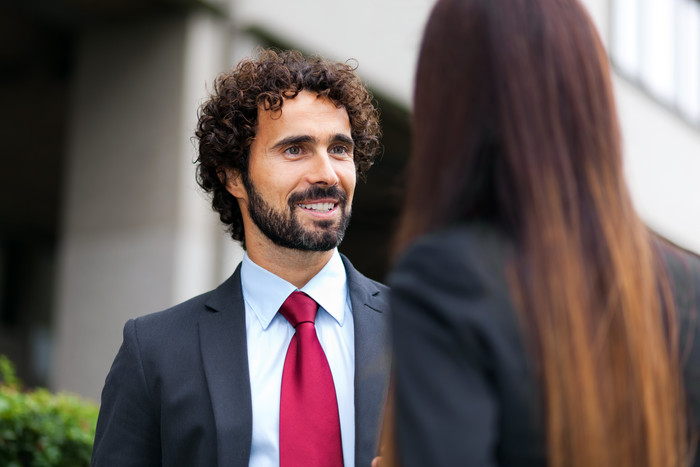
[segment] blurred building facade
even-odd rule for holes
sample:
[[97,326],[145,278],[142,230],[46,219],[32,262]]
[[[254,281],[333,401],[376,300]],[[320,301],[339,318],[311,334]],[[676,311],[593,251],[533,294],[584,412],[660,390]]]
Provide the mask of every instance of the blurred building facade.
[[[127,319],[162,309],[212,288],[231,273],[242,256],[241,248],[228,239],[193,177],[197,143],[192,139],[198,108],[217,74],[231,67],[260,44],[296,49],[342,61],[356,58],[360,75],[374,93],[382,112],[384,156],[358,186],[351,227],[341,248],[363,272],[382,281],[389,261],[391,236],[401,191],[400,174],[409,151],[409,114],[414,69],[422,28],[434,0],[341,1],[221,0],[61,0],[27,3],[7,0],[0,2],[0,91],[4,105],[2,120],[3,168],[0,172],[0,351],[15,359],[26,382],[79,393],[96,400],[121,339],[121,329]],[[694,121],[694,104],[685,103],[686,90],[669,104],[645,82],[644,66],[627,67],[629,47],[619,37],[636,35],[616,26],[616,19],[642,0],[585,0],[607,45],[614,48],[615,83],[625,140],[627,176],[638,208],[651,227],[684,247],[700,252],[700,122]],[[671,0],[674,5],[698,5],[697,0]],[[616,2],[627,2],[626,11]]]

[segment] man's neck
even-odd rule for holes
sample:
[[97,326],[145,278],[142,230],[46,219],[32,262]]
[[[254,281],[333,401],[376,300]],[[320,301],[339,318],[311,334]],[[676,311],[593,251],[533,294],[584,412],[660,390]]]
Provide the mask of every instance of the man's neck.
[[272,249],[268,244],[263,248],[259,248],[260,245],[251,244],[247,246],[247,252],[248,256],[254,263],[272,273],[283,279],[300,289],[314,277],[328,262],[333,254],[333,250],[318,252],[292,249],[276,246]]

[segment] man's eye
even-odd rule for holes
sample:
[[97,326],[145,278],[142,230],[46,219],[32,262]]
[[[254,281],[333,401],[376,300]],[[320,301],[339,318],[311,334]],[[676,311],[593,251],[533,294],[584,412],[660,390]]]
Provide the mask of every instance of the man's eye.
[[302,152],[301,148],[298,146],[291,146],[285,150],[285,153],[292,155],[300,155]]
[[337,146],[332,147],[330,151],[333,154],[345,154],[349,152],[348,148],[345,146],[341,145],[337,145]]

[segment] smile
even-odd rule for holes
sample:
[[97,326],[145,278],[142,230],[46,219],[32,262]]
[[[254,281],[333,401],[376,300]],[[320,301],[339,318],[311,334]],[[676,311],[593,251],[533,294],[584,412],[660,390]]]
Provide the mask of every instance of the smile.
[[310,210],[318,212],[326,212],[331,211],[334,207],[336,203],[322,202],[318,202],[320,203],[302,204],[297,205],[303,209]]

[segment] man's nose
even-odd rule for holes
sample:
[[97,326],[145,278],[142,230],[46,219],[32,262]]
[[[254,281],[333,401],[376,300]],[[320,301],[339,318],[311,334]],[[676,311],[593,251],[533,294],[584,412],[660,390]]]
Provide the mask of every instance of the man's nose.
[[324,152],[319,152],[313,159],[313,164],[310,170],[307,174],[308,180],[310,184],[322,184],[330,186],[334,186],[338,183],[339,179],[330,156]]

